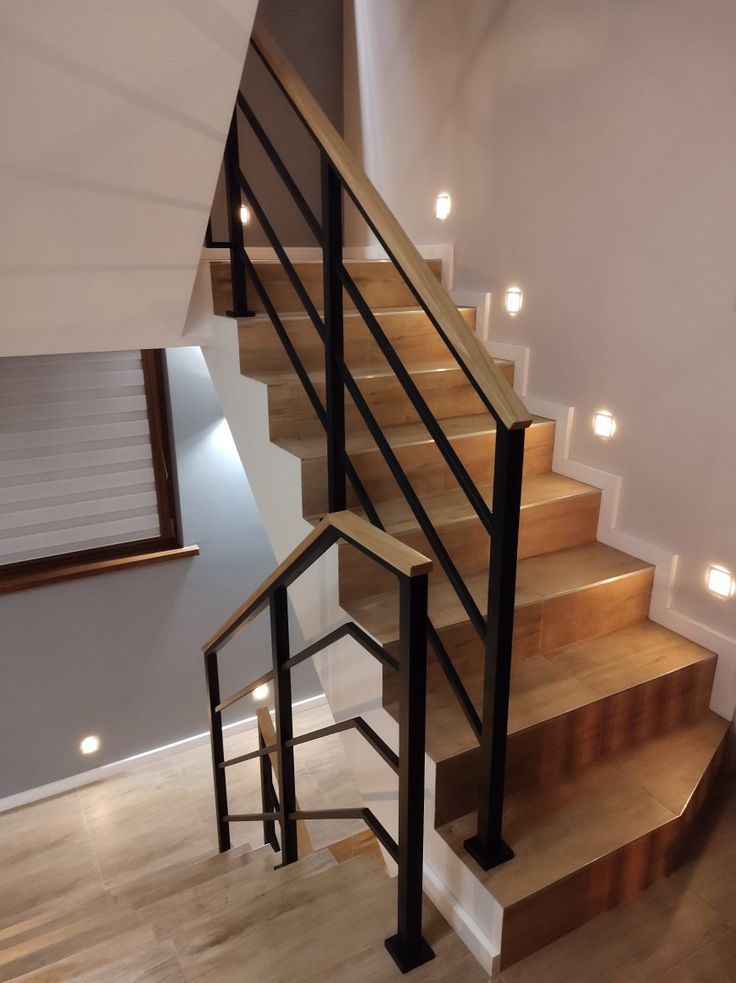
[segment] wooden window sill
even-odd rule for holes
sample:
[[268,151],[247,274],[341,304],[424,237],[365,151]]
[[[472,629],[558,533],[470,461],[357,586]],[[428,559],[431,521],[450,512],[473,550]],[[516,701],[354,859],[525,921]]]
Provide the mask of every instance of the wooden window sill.
[[199,548],[196,544],[188,546],[156,550],[115,557],[104,557],[77,562],[65,563],[44,568],[17,571],[4,575],[0,571],[0,594],[9,593],[95,575],[166,562],[199,555]]

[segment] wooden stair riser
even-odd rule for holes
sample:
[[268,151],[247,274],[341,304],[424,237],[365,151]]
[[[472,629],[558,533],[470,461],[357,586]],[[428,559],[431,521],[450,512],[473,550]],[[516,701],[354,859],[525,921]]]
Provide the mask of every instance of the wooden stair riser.
[[[395,311],[379,311],[376,315],[383,331],[404,365],[408,367],[455,364],[445,344],[425,314],[418,310],[399,310]],[[273,378],[275,373],[293,373],[293,368],[281,341],[269,321],[243,319],[238,326],[241,371],[248,376],[267,381]],[[387,366],[384,355],[360,316],[347,313],[344,320],[344,350],[348,367],[354,372],[364,367]],[[292,316],[283,320],[283,325],[305,369],[310,372],[324,373],[325,355],[324,345],[310,319],[305,316]],[[461,314],[472,329],[475,319],[475,309],[462,307]]]
[[[390,262],[351,260],[344,263],[367,303],[372,308],[412,307],[417,305],[416,299],[394,266]],[[303,307],[282,266],[275,262],[255,263],[257,273],[262,281],[272,303],[278,312],[302,312]],[[210,265],[213,295],[214,313],[225,314],[232,306],[230,262],[215,262]],[[322,263],[317,262],[294,262],[294,267],[312,301],[319,310],[323,305]],[[253,285],[248,283],[248,302],[251,309],[262,313],[263,307]],[[429,260],[428,264],[437,278],[441,279],[441,260]],[[346,310],[354,307],[348,296],[344,294],[344,303]]]
[[[456,479],[432,440],[395,447],[396,455],[418,495],[456,487]],[[451,443],[475,484],[489,484],[492,475],[495,444],[495,431],[488,431],[480,434],[453,438]],[[351,453],[351,459],[371,499],[376,503],[398,497],[398,488],[389,468],[378,450]],[[527,432],[524,465],[524,474],[541,474],[550,471],[554,438],[554,424],[551,420],[533,424]],[[327,510],[326,473],[324,457],[302,462],[303,511],[305,516],[320,516]],[[350,489],[347,503],[351,508],[360,504]]]
[[[700,719],[708,709],[715,668],[715,659],[696,662],[613,695],[604,697],[533,726],[509,734],[507,750],[506,792],[512,792],[531,785],[541,785],[571,777],[591,763]],[[437,763],[435,825],[441,825],[477,808],[479,755],[474,749]],[[395,716],[397,701],[395,674],[385,670],[384,700],[390,713]],[[446,681],[438,679],[438,671],[433,670],[430,680],[430,688],[444,687],[450,696]],[[476,694],[480,698],[480,678]]]
[[[460,369],[449,369],[442,372],[415,372],[412,378],[436,419],[483,413],[483,405]],[[272,440],[297,436],[306,426],[313,426],[317,416],[300,382],[296,378],[293,384],[268,385],[270,433]],[[391,374],[357,379],[360,389],[381,427],[420,422],[420,416],[397,378]],[[350,397],[346,394],[345,405],[346,433],[351,433],[368,430],[364,420]],[[513,363],[504,363],[500,367],[509,382],[513,383]],[[325,385],[322,381],[315,383],[315,391],[325,406]]]
[[686,809],[682,815],[588,864],[573,874],[554,883],[504,910],[500,965],[502,970],[602,913],[623,903],[676,869],[689,842],[691,830],[699,809],[711,790],[723,764],[725,744],[724,739],[702,776]]
[[[595,492],[532,504],[521,510],[518,559],[564,549],[595,541],[600,503],[600,492]],[[436,526],[438,533],[462,573],[468,574],[487,569],[489,561],[490,539],[479,519],[476,517]],[[391,589],[392,581],[391,574],[379,568],[353,547],[340,545],[340,599],[346,601]],[[391,533],[400,540],[436,561],[430,578],[443,577],[443,572],[422,532],[417,529],[407,532]]]

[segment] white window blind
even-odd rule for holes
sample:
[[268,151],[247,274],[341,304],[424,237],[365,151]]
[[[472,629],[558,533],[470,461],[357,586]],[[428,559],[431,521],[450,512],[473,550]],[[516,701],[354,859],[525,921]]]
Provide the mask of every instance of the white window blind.
[[0,358],[0,566],[31,560],[159,537],[160,528],[142,359],[139,351]]

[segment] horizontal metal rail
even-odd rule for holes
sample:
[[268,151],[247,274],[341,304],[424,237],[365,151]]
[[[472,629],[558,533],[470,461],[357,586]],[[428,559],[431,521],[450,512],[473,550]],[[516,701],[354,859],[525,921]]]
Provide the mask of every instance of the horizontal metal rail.
[[291,814],[289,818],[305,821],[312,820],[335,820],[362,819],[395,861],[398,860],[399,848],[397,843],[370,809],[366,808],[347,808],[343,809],[319,810],[299,810]]
[[291,669],[330,645],[335,643],[345,637],[351,637],[357,641],[381,663],[391,669],[398,670],[399,666],[397,661],[387,653],[384,647],[377,642],[366,632],[355,623],[351,621],[343,624],[310,643],[298,653],[290,658],[284,667]]
[[273,671],[271,670],[256,680],[232,694],[215,707],[215,712],[220,713],[224,710],[247,696],[260,686],[268,683],[273,680]]

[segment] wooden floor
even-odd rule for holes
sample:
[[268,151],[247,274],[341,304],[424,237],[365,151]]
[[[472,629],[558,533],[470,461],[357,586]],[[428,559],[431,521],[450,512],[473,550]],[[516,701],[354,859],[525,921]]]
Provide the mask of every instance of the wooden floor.
[[[135,761],[109,778],[68,793],[0,815],[0,981],[22,980],[26,983],[244,983],[315,983],[330,980],[384,981],[401,978],[382,943],[395,932],[396,888],[373,849],[365,849],[364,824],[352,821],[309,823],[315,852],[293,866],[274,872],[279,857],[261,845],[259,826],[233,826],[234,850],[217,855],[208,742],[197,742],[154,758]],[[297,789],[303,808],[351,806],[361,804],[339,736],[297,748]],[[468,983],[481,983],[487,976],[442,918],[427,904],[425,932],[438,957],[413,975],[419,983],[451,981],[459,972]],[[232,770],[233,812],[260,809],[257,762],[248,762]],[[328,707],[324,704],[299,708],[295,714],[295,731],[300,734],[332,723]],[[228,757],[254,749],[256,738],[254,730],[226,737]]]

